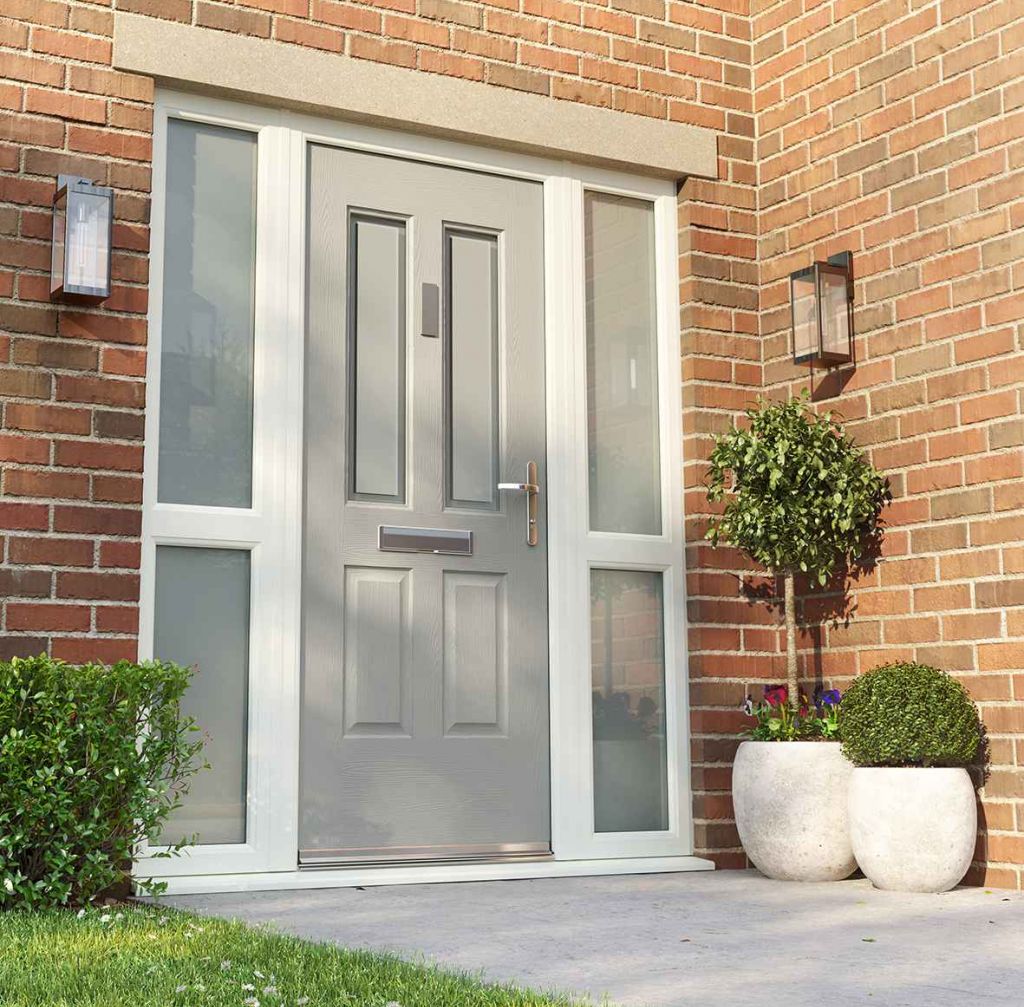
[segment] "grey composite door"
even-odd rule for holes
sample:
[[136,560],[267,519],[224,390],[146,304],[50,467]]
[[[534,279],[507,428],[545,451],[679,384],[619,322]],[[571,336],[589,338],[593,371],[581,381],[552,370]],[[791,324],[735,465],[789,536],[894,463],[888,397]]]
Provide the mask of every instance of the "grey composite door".
[[[457,859],[542,854],[550,850],[546,561],[542,191],[537,183],[312,144],[309,150],[302,737],[299,851],[301,864]],[[497,488],[500,482],[538,484],[534,544],[529,544],[529,492]]]

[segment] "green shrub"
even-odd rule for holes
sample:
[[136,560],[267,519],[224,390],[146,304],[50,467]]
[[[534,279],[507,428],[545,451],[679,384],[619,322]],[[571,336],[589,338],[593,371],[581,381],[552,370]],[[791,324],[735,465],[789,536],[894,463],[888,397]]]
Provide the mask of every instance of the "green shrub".
[[982,731],[976,708],[962,684],[947,674],[933,667],[910,662],[897,662],[878,667],[856,679],[845,694],[839,709],[839,725],[845,755],[857,766],[934,767],[966,767],[975,760],[981,743]]
[[[170,812],[179,806],[202,745],[191,719],[181,719],[179,705],[191,674],[188,669],[164,662],[70,665],[42,656],[0,663],[0,908],[57,906],[82,903],[126,880],[136,844],[159,831]],[[142,882],[142,887],[155,892],[161,885]],[[166,854],[180,851],[180,843]]]

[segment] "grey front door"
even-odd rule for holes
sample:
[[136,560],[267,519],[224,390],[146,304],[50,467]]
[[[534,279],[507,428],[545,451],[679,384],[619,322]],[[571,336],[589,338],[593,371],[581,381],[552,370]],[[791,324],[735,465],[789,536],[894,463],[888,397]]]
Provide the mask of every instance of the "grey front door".
[[[550,850],[549,799],[542,192],[537,183],[312,144],[309,148],[302,738],[299,849],[302,864],[536,855]],[[529,545],[528,492],[497,488],[502,483],[536,483],[534,543]]]

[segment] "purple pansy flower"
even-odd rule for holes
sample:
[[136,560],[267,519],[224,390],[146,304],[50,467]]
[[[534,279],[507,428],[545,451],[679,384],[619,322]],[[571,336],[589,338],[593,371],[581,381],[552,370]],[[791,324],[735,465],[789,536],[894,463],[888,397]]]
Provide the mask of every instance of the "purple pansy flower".
[[841,698],[841,692],[836,689],[818,690],[815,698],[816,704],[820,707],[833,707],[839,705]]

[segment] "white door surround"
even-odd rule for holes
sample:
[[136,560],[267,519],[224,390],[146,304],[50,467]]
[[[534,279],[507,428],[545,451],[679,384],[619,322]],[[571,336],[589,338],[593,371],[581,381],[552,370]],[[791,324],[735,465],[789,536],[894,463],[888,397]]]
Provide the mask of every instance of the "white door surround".
[[[177,893],[712,869],[712,863],[692,856],[682,502],[682,451],[675,183],[454,142],[172,92],[158,92],[156,100],[143,535],[139,655],[153,653],[156,546],[240,549],[251,552],[246,843],[192,846],[181,858],[152,858],[142,849],[137,876],[162,878]],[[311,141],[542,182],[544,204],[548,541],[550,692],[551,832],[553,859],[534,862],[297,869],[302,520],[303,360],[305,342],[306,156]],[[157,502],[161,321],[167,123],[173,117],[247,130],[257,137],[252,506],[244,509]],[[662,535],[589,532],[584,203],[585,190],[650,202],[654,218]],[[660,572],[663,598],[668,827],[660,832],[595,832],[591,714],[590,571],[594,569]]]

